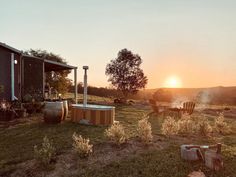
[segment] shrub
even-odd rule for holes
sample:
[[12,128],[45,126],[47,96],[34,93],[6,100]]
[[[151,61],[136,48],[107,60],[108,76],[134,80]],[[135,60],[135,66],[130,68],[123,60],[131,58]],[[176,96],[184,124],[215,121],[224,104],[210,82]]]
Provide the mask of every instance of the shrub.
[[202,117],[201,116],[197,122],[196,129],[196,130],[200,135],[207,136],[212,132],[212,128],[210,124],[209,123],[209,122],[205,116]]
[[178,134],[190,134],[194,133],[194,121],[191,119],[190,115],[183,115],[180,120],[179,119],[177,123],[178,127]]
[[148,143],[152,141],[153,138],[152,133],[151,125],[147,118],[144,118],[138,122],[138,129],[137,127],[138,136],[144,143]]
[[119,145],[125,142],[126,140],[126,136],[123,126],[118,122],[116,123],[115,123],[109,128],[105,130],[105,135],[112,141],[118,145]]
[[79,136],[74,132],[72,136],[73,142],[73,147],[76,152],[77,152],[80,157],[88,157],[92,152],[93,145],[89,144],[90,140],[88,139],[83,138],[80,134]]
[[1,102],[0,100],[0,110],[4,111],[11,110],[12,109],[12,105],[8,102],[6,100],[2,100]]
[[34,153],[36,160],[37,160],[41,163],[46,166],[47,165],[49,165],[52,160],[54,160],[56,154],[55,153],[55,149],[50,141],[47,137],[46,135],[43,139],[42,147],[40,148],[38,148],[35,144],[34,149]]
[[224,115],[223,113],[220,113],[218,117],[216,118],[215,122],[215,126],[214,126],[217,132],[221,134],[228,134],[230,132],[230,128],[228,124],[225,122]]
[[178,132],[178,126],[176,121],[172,117],[168,116],[164,121],[162,125],[162,129],[161,129],[163,134],[168,136],[172,135],[176,135]]

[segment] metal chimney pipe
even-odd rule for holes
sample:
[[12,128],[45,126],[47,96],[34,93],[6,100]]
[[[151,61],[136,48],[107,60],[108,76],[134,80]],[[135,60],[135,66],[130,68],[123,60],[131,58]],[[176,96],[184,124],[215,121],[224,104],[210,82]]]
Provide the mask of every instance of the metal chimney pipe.
[[87,103],[87,71],[89,67],[87,66],[83,66],[84,72],[84,89],[83,102],[83,106],[86,107]]

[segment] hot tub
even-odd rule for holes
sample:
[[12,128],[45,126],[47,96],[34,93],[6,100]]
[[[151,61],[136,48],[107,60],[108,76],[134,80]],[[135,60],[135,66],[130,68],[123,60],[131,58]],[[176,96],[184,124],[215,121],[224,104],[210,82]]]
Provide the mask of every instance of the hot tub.
[[115,107],[111,106],[100,105],[96,105],[88,104],[85,106],[82,104],[72,104],[71,115],[71,120],[74,122],[83,123],[81,124],[100,125],[109,125],[113,124],[115,116]]

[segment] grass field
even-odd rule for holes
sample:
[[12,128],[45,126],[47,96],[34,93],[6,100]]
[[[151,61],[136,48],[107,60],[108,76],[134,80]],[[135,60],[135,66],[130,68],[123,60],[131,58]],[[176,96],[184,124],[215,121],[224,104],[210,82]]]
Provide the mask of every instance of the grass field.
[[[112,100],[110,98],[97,96],[93,95],[89,95],[87,96],[88,102],[93,103],[112,103]],[[77,101],[80,103],[84,102],[83,101],[83,94],[78,94],[77,97]],[[65,98],[74,98],[74,94],[72,93],[68,93],[63,96]]]
[[[177,136],[168,138],[161,134],[160,128],[163,120],[162,117],[151,116],[150,120],[154,137],[154,145],[149,146],[141,145],[135,138],[137,123],[145,113],[151,112],[149,106],[136,104],[135,106],[116,106],[116,119],[125,126],[127,133],[131,139],[129,143],[121,147],[115,147],[107,141],[104,135],[104,130],[108,127],[96,126],[87,126],[69,122],[69,120],[57,125],[48,125],[43,123],[41,119],[42,115],[39,114],[11,126],[2,126],[0,129],[0,176],[86,176],[90,177],[94,176],[103,177],[117,176],[122,177],[137,177],[148,176],[167,177],[171,176],[176,177],[180,177],[187,176],[191,171],[201,169],[207,176],[224,177],[236,177],[236,119],[226,119],[231,125],[233,132],[229,135],[225,136],[215,135],[212,137],[197,137],[199,136],[183,137]],[[186,143],[201,144],[214,144],[218,142],[223,143],[224,170],[218,173],[214,173],[199,162],[192,163],[186,162],[180,159],[179,146]],[[33,146],[41,144],[42,140],[45,135],[52,139],[57,151],[57,163],[49,170],[42,169],[29,164],[34,164]],[[89,138],[94,145],[94,154],[86,160],[77,158],[71,153],[72,141],[71,137],[74,131],[84,136]],[[208,116],[209,120],[212,122],[215,116]]]

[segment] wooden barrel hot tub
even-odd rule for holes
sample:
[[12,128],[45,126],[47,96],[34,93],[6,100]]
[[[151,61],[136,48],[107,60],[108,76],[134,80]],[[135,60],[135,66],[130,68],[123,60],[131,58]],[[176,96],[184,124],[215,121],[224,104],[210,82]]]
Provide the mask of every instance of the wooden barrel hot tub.
[[114,123],[115,113],[115,107],[110,106],[98,105],[91,105],[87,104],[84,108],[83,104],[74,104],[72,105],[71,114],[71,120],[74,122],[91,125],[110,125]]

